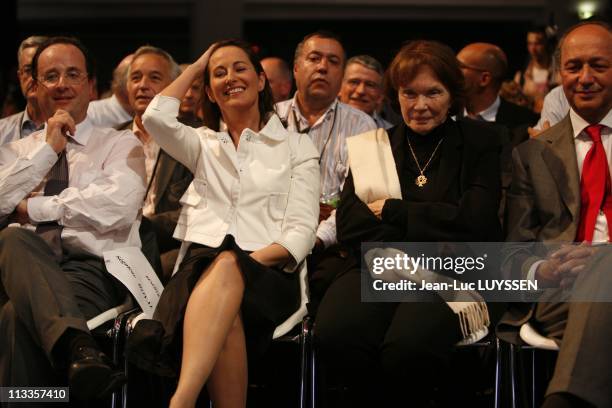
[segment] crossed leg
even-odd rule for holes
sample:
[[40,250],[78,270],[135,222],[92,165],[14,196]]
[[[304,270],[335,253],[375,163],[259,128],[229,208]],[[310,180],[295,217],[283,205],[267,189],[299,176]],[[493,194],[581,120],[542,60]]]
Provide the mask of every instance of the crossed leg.
[[244,291],[244,280],[235,254],[230,251],[223,251],[215,259],[199,279],[190,295],[185,314],[183,332],[183,352],[181,368],[177,389],[170,403],[170,408],[187,407],[194,407],[202,387],[207,383],[215,407],[225,408],[236,407],[244,407],[246,403],[247,377],[247,363],[244,333],[240,313],[240,307]]

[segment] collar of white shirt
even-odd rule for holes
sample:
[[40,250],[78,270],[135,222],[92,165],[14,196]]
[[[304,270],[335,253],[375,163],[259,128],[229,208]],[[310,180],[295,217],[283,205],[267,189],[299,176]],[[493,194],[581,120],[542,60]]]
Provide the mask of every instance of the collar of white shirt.
[[[312,126],[310,126],[311,129],[317,126],[324,121],[327,116],[331,114],[331,112],[335,110],[339,102],[338,98],[335,98],[334,100],[325,111]],[[308,123],[306,119],[302,114],[297,103],[297,97],[298,93],[297,91],[291,101],[291,106],[290,110],[292,110],[296,115],[297,119],[301,122]]]
[[[72,141],[84,146],[87,144],[91,136],[92,131],[94,127],[91,121],[88,116],[85,119],[76,125],[76,130],[74,134],[70,139]],[[47,125],[45,122],[45,129],[47,129]]]
[[[580,116],[571,108],[569,113],[575,139],[581,134],[584,129],[590,125],[590,124]],[[608,128],[612,128],[612,109],[606,115],[599,123],[607,127]]]
[[[488,122],[495,122],[497,113],[500,105],[501,101],[499,96],[497,96],[494,102],[487,108],[476,115],[482,117],[482,119]],[[464,116],[468,116],[468,113],[466,109],[464,109]]]
[[[280,141],[285,138],[286,130],[282,124],[278,115],[272,114],[262,129],[258,133],[249,128],[243,129],[243,134],[248,135],[262,136],[276,141]],[[229,137],[227,130],[227,126],[225,122],[221,118],[219,132],[217,132],[217,136],[222,142],[226,136]]]

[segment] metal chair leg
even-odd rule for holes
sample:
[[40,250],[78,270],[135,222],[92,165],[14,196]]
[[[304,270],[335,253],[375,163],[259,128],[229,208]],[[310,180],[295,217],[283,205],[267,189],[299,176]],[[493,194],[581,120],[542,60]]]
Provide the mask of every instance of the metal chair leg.
[[309,331],[308,322],[305,318],[302,324],[302,328],[301,333],[299,337],[300,347],[300,395],[299,408],[306,408],[306,401],[307,397],[306,392],[306,382],[308,377],[307,370],[307,354],[309,346]]
[[517,408],[518,404],[517,403],[517,390],[516,355],[517,350],[513,344],[510,344],[510,352],[509,359],[510,371],[511,393],[511,404],[512,408]]
[[500,402],[501,386],[501,362],[502,356],[500,344],[500,340],[496,337],[494,341],[495,347],[496,358],[495,371],[495,378],[494,401],[494,408],[501,408]]
[[316,363],[315,348],[313,343],[311,350],[310,357],[310,408],[315,408],[316,404]]
[[532,361],[531,370],[532,387],[531,400],[532,408],[536,408],[536,389],[537,391],[536,384],[536,349],[534,348],[531,353],[531,363]]

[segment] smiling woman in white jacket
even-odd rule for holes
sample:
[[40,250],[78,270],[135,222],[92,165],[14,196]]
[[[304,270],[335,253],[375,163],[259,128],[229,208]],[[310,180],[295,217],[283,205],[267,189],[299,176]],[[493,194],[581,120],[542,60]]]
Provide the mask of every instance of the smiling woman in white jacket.
[[[294,313],[300,305],[300,290],[296,268],[301,268],[314,243],[318,217],[319,177],[318,152],[307,136],[286,131],[273,111],[269,86],[258,60],[247,45],[239,41],[227,40],[213,45],[150,103],[143,117],[143,125],[161,147],[193,172],[195,178],[180,201],[183,206],[174,236],[183,241],[178,270],[164,290],[154,316],[164,327],[163,352],[170,353],[183,345],[178,387],[171,400],[170,407],[193,407],[205,383],[215,406],[242,407],[246,405],[247,373],[247,352],[261,352],[271,339],[274,328]],[[181,98],[195,78],[203,73],[207,98],[205,127],[194,129],[179,123],[176,118]],[[137,355],[135,359],[141,363],[147,358]]]

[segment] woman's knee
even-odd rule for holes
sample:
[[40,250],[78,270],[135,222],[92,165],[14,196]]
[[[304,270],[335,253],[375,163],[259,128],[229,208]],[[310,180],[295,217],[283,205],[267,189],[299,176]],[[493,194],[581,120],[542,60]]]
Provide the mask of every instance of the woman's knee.
[[208,269],[202,276],[200,280],[208,279],[214,282],[215,285],[228,289],[242,291],[244,288],[244,281],[238,261],[237,255],[231,251],[222,251],[215,259]]

